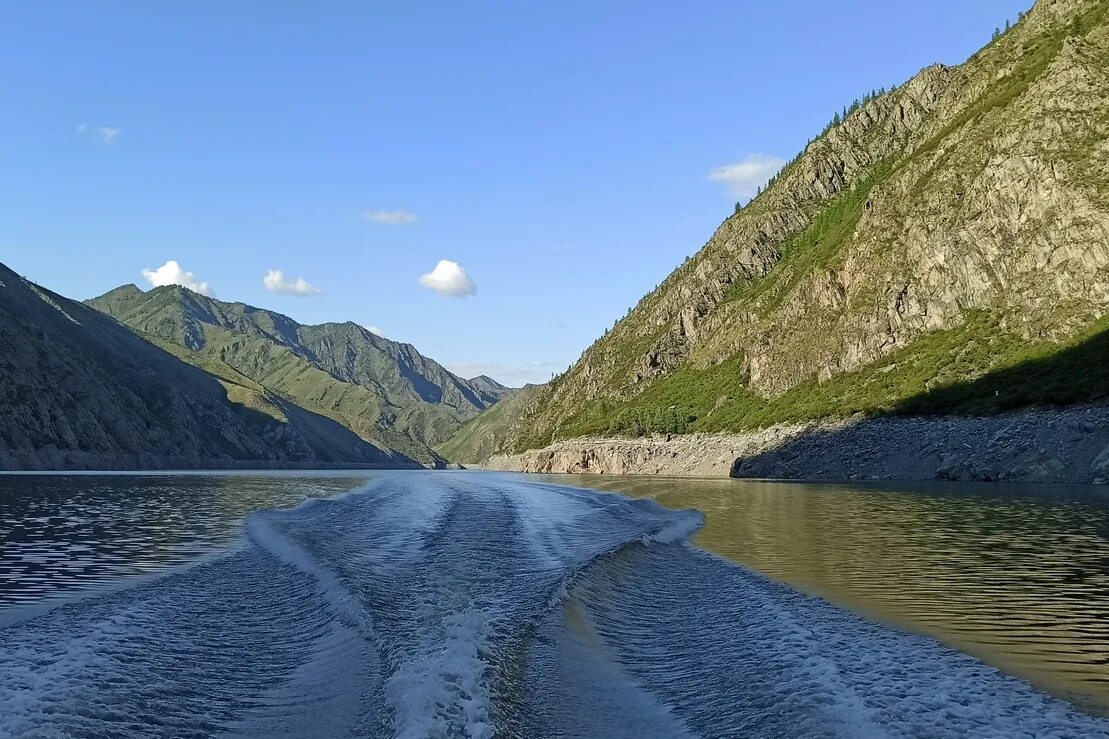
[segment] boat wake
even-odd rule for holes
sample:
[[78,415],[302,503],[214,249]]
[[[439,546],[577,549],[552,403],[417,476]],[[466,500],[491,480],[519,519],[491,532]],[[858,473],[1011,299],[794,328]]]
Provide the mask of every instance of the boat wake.
[[290,510],[261,512],[248,518],[244,544],[227,554],[128,588],[76,601],[0,629],[0,735],[125,736],[618,737],[1109,736],[1109,725],[932,640],[885,629],[686,545],[703,520],[700,512],[668,510],[651,501],[492,476],[413,473],[387,476],[342,498],[310,501]]

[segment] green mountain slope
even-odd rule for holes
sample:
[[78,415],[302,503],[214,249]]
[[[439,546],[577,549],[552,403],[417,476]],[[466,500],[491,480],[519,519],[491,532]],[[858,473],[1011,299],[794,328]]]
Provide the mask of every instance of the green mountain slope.
[[[1109,4],[1103,0],[1041,0],[1019,23],[959,67],[930,66],[904,85],[853,107],[776,176],[761,195],[724,221],[707,243],[541,392],[501,445],[516,450],[541,446],[556,438],[588,434],[742,430],[789,420],[913,408],[912,398],[946,384],[963,382],[1017,362],[1029,351],[1042,356],[1064,350],[1092,330],[1109,305]],[[1053,402],[1054,394],[1019,393],[1025,404]]]
[[450,438],[434,449],[448,460],[465,464],[482,463],[498,451],[501,441],[508,436],[540,391],[542,386],[536,385],[526,385],[465,423],[454,432]]
[[181,347],[178,357],[210,371],[220,366],[247,378],[265,391],[342,424],[363,438],[399,451],[426,464],[441,464],[444,460],[430,448],[449,437],[464,421],[494,403],[509,390],[485,378],[473,383],[457,377],[407,344],[389,341],[354,323],[331,323],[314,326],[301,325],[286,316],[244,304],[219,301],[178,286],[161,287],[144,292],[129,284],[87,302],[142,334]]
[[0,469],[114,468],[272,466],[332,466],[340,464],[414,466],[413,460],[365,441],[333,420],[299,407],[273,394],[227,367],[200,368],[179,360],[171,351],[147,341],[119,323],[93,309],[43,289],[0,265],[0,430]]

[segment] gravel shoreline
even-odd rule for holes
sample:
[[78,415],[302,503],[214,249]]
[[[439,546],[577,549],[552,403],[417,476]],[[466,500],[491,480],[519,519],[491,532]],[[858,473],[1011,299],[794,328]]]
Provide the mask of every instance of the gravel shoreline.
[[1109,404],[1061,409],[1036,409],[978,418],[890,417],[781,425],[746,434],[627,438],[583,438],[556,442],[547,447],[518,454],[493,456],[483,468],[537,473],[650,474],[676,476],[802,479],[937,480],[1109,484]]

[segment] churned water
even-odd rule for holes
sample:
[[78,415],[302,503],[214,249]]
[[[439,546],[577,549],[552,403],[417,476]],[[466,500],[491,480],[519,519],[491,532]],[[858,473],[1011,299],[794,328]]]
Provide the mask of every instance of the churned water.
[[[878,625],[688,544],[705,520],[701,512],[663,507],[656,502],[497,475],[381,472],[339,497],[308,500],[291,508],[250,513],[218,553],[171,562],[159,575],[117,579],[125,585],[42,606],[12,604],[0,617],[0,734],[78,736],[658,737],[1109,736],[1109,724],[935,640]],[[344,481],[289,478],[273,483],[334,494]],[[7,600],[14,604],[18,585],[42,570],[8,578]],[[223,535],[208,534],[213,548]]]

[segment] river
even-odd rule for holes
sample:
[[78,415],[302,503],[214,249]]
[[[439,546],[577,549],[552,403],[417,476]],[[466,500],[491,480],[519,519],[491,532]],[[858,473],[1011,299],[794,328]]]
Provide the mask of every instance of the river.
[[1109,540],[1106,498],[1096,490],[963,486],[836,485],[424,472],[2,476],[0,485],[0,734],[87,736],[699,737],[1109,735],[1106,652],[1109,641]]

